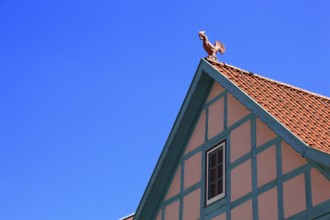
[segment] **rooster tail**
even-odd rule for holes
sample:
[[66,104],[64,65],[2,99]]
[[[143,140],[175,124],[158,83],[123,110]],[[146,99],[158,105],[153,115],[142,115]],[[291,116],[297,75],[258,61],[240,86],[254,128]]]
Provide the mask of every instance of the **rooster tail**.
[[216,52],[217,51],[221,52],[220,53],[220,54],[224,54],[225,52],[225,47],[221,42],[217,41],[215,43]]

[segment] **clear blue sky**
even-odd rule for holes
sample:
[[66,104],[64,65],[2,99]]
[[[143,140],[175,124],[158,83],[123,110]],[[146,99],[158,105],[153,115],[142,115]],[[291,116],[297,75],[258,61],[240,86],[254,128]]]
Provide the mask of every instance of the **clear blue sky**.
[[206,30],[211,41],[221,40],[228,50],[224,56],[218,56],[220,60],[262,75],[330,97],[330,4],[329,0],[307,1],[303,0],[251,1],[242,0],[178,1],[74,1],[70,0],[42,1],[28,1],[0,0],[0,220],[115,220],[135,211],[182,103],[200,59],[206,55],[197,34],[198,30]]

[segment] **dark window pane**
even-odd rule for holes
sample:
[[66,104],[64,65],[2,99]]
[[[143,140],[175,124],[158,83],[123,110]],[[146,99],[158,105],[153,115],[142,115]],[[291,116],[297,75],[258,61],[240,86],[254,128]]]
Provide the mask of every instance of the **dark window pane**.
[[218,170],[218,179],[223,177],[223,166],[221,163],[218,167],[217,172]]
[[216,169],[214,168],[212,169],[211,170],[209,176],[209,183],[212,183],[216,181]]
[[215,195],[216,197],[216,184],[215,183],[210,185],[209,186],[209,194],[208,199],[210,199],[214,197]]
[[223,149],[221,149],[223,148],[219,149],[218,156],[218,163],[222,163],[223,161]]
[[208,192],[207,199],[211,199],[224,192],[223,186],[224,172],[223,167],[224,169],[224,150],[222,147],[215,150],[214,150],[208,154],[208,163],[209,161],[208,168],[208,178],[207,182],[208,188],[207,194]]
[[217,195],[218,195],[222,193],[223,193],[223,179],[220,179],[217,183]]
[[216,166],[216,155],[214,152],[210,154],[210,166],[211,168],[215,166]]

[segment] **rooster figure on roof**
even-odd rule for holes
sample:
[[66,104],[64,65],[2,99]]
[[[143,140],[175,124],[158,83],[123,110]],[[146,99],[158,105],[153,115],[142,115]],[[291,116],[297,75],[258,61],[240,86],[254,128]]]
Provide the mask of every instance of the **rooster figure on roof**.
[[225,48],[223,44],[221,42],[217,41],[216,41],[214,45],[209,41],[207,35],[206,37],[205,31],[200,31],[199,33],[199,37],[202,41],[203,39],[203,47],[208,54],[208,56],[207,57],[211,59],[217,60],[216,53],[219,52],[221,53],[219,54],[224,54],[225,52]]

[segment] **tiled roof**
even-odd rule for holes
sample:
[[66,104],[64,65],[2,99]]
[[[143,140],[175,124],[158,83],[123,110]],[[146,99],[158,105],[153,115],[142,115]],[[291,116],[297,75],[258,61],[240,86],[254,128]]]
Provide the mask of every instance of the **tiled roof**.
[[251,98],[275,118],[284,126],[296,136],[312,148],[330,154],[330,98],[323,96],[298,88],[266,78],[232,66],[224,63],[217,62],[207,59],[213,66]]

